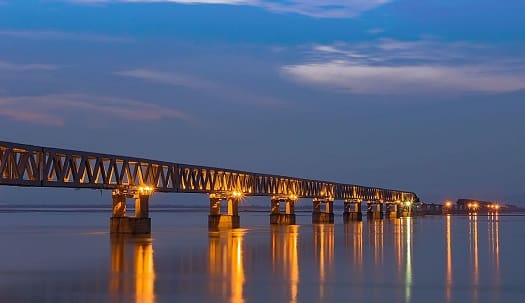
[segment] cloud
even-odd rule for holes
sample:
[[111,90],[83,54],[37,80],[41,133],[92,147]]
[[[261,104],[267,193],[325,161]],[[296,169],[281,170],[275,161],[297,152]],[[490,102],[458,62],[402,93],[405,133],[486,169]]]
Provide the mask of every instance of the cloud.
[[272,11],[280,13],[292,13],[321,18],[337,18],[352,17],[360,14],[363,12],[393,1],[394,0],[283,0],[279,1],[273,0],[69,0],[70,2],[85,3],[110,3],[114,2],[147,3],[167,2],[185,4],[211,4],[234,5],[257,6]]
[[102,42],[127,42],[132,41],[132,39],[125,37],[114,36],[94,33],[54,31],[50,30],[0,30],[0,37],[9,37],[22,39],[35,40],[70,40],[79,41]]
[[384,29],[378,28],[373,28],[368,30],[367,29],[367,33],[375,35],[376,34],[380,34],[384,32]]
[[135,121],[151,121],[165,119],[175,119],[187,121],[191,120],[190,116],[173,108],[135,100],[79,94],[58,94],[56,95],[32,96],[0,97],[0,115],[17,121],[28,122],[36,124],[58,126],[62,126],[68,118],[72,118],[81,120],[89,116],[91,121],[101,117]]
[[334,18],[353,17],[358,15],[365,11],[370,10],[384,4],[391,2],[393,0],[290,0],[288,1],[257,1],[259,6],[278,12],[295,13],[313,17],[330,18]]
[[485,46],[460,42],[456,43],[447,43],[430,40],[409,41],[379,40],[380,41],[350,44],[318,45],[313,47],[307,60],[302,63],[283,66],[282,70],[285,75],[297,81],[356,93],[371,94],[406,94],[430,92],[438,93],[455,92],[507,92],[525,89],[525,61],[519,56],[498,55],[497,50]]
[[9,71],[27,71],[44,70],[46,71],[55,70],[59,68],[57,65],[43,64],[20,64],[12,63],[4,61],[0,61],[0,70]]
[[167,72],[148,69],[133,69],[123,71],[115,72],[116,75],[140,79],[145,81],[173,86],[178,86],[187,88],[203,94],[220,98],[236,103],[251,104],[268,107],[280,107],[285,106],[285,101],[270,97],[260,96],[247,90],[221,83],[211,81],[182,73],[174,72]]
[[117,75],[135,78],[153,82],[161,83],[170,85],[175,86],[179,86],[186,87],[199,90],[215,90],[220,89],[220,86],[212,82],[185,74],[179,73],[170,72],[166,72],[144,69],[134,69],[116,72],[114,73]]
[[[36,112],[36,111],[21,109],[7,109],[2,106],[0,109],[0,116],[12,119],[21,122],[25,122],[43,125],[52,126],[63,126],[64,122],[60,117],[57,117],[50,114]],[[0,96],[0,104],[2,104],[2,99]]]

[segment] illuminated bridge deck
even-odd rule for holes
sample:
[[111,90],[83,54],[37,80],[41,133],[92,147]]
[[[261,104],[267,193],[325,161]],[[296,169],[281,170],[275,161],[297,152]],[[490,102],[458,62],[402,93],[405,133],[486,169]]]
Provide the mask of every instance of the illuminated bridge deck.
[[417,197],[414,192],[351,184],[346,184],[276,175],[264,174],[220,168],[193,165],[106,154],[28,145],[0,141],[0,185],[39,187],[85,188],[114,190],[147,186],[158,192],[189,193],[224,193],[239,192],[246,196],[293,196],[299,198],[346,200],[354,199],[368,201],[396,202],[403,201],[416,201]]

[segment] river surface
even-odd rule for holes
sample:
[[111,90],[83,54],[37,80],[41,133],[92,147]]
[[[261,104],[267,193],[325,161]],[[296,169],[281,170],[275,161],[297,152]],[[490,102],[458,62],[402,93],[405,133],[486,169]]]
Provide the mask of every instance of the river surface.
[[207,230],[207,211],[152,212],[152,237],[113,237],[108,233],[109,213],[98,211],[41,212],[20,210],[0,212],[0,303],[21,302],[135,302],[140,303],[167,302],[483,302],[525,302],[525,216],[437,216],[342,223],[342,216],[336,216],[336,225],[312,225],[310,213],[299,213],[295,226],[270,226],[268,214],[261,212],[241,212],[241,229],[212,232]]

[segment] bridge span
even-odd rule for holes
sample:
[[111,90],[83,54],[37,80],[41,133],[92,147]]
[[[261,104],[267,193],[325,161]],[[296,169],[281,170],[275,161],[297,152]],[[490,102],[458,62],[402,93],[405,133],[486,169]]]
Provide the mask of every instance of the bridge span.
[[[150,233],[151,220],[149,216],[149,198],[153,192],[192,193],[209,194],[210,212],[208,223],[211,228],[220,227],[239,227],[238,203],[246,196],[271,196],[270,224],[295,224],[294,205],[299,198],[313,199],[312,223],[334,223],[333,203],[337,200],[344,201],[344,220],[361,220],[362,216],[361,206],[364,200],[367,204],[367,213],[370,218],[382,219],[384,215],[394,217],[411,215],[413,202],[419,201],[417,195],[413,192],[375,187],[257,173],[221,168],[201,166],[106,154],[29,145],[0,141],[0,185],[30,187],[49,187],[101,189],[113,191],[113,213],[111,218],[110,231],[116,233]],[[135,216],[126,216],[126,198],[135,198]],[[221,210],[221,201],[227,201],[227,209]]]

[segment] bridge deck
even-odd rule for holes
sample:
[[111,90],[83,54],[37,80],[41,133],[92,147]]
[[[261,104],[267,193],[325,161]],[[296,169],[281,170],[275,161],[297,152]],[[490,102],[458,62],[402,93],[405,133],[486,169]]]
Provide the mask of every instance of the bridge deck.
[[345,184],[275,175],[263,174],[228,169],[159,161],[122,156],[20,144],[0,141],[0,185],[43,187],[85,188],[100,189],[113,189],[146,185],[151,186],[158,192],[205,193],[238,191],[251,196],[295,195],[300,198],[318,198],[380,200],[387,202],[404,201],[416,201],[417,197],[415,193],[411,192],[350,184]]

